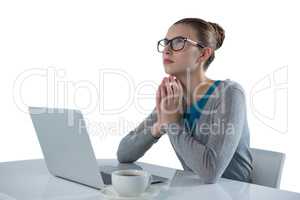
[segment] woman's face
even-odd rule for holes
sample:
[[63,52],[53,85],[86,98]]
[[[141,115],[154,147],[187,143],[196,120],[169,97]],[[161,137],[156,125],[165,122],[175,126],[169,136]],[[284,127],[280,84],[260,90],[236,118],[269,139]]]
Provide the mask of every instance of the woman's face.
[[[163,61],[165,72],[170,75],[174,75],[175,76],[181,74],[186,74],[186,72],[188,68],[192,71],[193,71],[199,67],[200,63],[199,57],[201,52],[199,48],[196,46],[188,42],[185,42],[185,45],[183,49],[178,51],[173,51],[170,46],[170,42],[164,49],[163,54]],[[188,25],[182,24],[178,24],[176,25],[172,25],[169,29],[167,33],[165,38],[169,40],[179,36],[185,37],[190,39],[194,41],[198,41],[196,34],[192,27]],[[174,61],[172,62],[168,62],[168,60]]]

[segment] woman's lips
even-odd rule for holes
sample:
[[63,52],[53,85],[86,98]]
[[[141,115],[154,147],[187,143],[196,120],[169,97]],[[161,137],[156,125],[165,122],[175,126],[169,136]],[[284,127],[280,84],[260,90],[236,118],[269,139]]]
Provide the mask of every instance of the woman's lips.
[[175,62],[169,59],[164,59],[163,62],[165,64],[170,64]]

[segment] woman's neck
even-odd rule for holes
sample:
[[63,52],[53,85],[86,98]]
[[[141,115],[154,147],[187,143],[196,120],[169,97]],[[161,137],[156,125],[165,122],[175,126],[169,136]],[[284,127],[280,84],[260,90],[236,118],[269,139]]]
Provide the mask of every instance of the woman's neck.
[[187,70],[186,74],[176,76],[176,77],[182,84],[184,93],[184,97],[186,101],[185,103],[187,107],[188,106],[192,104],[201,98],[205,93],[214,81],[210,79],[205,76],[205,73],[193,72],[188,72]]

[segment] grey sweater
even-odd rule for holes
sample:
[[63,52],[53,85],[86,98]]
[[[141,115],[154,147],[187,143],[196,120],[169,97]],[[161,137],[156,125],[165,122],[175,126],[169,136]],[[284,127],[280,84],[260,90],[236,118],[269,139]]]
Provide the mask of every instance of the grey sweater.
[[[246,103],[244,91],[240,84],[229,79],[226,79],[221,82],[209,98],[205,106],[201,111],[202,115],[197,121],[194,129],[190,129],[186,126],[186,122],[183,118],[177,123],[171,123],[165,130],[169,138],[174,150],[184,169],[191,171],[198,175],[206,183],[215,183],[219,177],[223,177],[246,182],[251,182],[252,162],[252,157],[249,148],[249,144],[250,140],[247,120]],[[159,140],[153,137],[151,133],[151,128],[158,118],[155,107],[152,112],[133,130],[128,133],[121,141],[118,148],[117,155],[119,162],[124,163],[134,162],[144,155],[149,148]]]

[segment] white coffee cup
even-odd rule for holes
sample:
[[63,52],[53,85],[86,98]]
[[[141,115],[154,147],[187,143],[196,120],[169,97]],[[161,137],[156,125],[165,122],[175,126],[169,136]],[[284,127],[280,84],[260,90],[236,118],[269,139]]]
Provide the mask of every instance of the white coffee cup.
[[138,196],[142,194],[147,188],[150,185],[151,181],[151,176],[148,172],[141,170],[117,170],[119,171],[114,171],[112,174],[112,183],[113,187],[120,196],[129,197]]

